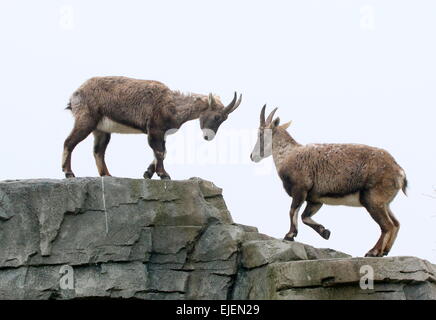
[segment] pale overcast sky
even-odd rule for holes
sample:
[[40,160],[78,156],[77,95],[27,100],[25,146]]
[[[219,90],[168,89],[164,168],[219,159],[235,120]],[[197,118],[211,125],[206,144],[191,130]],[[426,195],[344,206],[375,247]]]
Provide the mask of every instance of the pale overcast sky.
[[[222,1],[29,1],[0,1],[0,98],[0,179],[45,178],[63,178],[60,166],[63,142],[74,124],[71,114],[64,109],[72,92],[91,76],[118,75],[162,81],[173,89],[206,94],[212,91],[228,104],[234,91],[243,92],[243,104],[221,127],[216,139],[211,142],[203,141],[197,120],[187,124],[167,141],[168,155],[166,168],[174,180],[196,176],[210,180],[223,189],[226,202],[236,222],[258,227],[261,232],[280,238],[288,232],[290,199],[284,191],[270,159],[256,165],[248,160],[254,143],[260,110],[263,104],[279,108],[277,113],[283,121],[294,120],[289,130],[299,143],[328,142],[345,142],[362,143],[387,149],[405,170],[409,180],[409,198],[400,193],[391,205],[402,226],[391,255],[413,255],[436,262],[436,199],[430,198],[436,184],[436,152],[434,144],[436,69],[436,2],[430,0],[338,1]],[[324,206],[314,218],[333,232],[329,241],[324,240],[310,228],[301,223],[297,240],[318,247],[328,247],[358,256],[364,255],[375,243],[379,236],[379,227],[363,208],[333,207]],[[114,176],[140,178],[153,157],[144,135],[113,135],[107,154],[108,168]],[[73,169],[77,176],[96,176],[97,172],[92,154],[92,137],[78,145],[73,155]]]

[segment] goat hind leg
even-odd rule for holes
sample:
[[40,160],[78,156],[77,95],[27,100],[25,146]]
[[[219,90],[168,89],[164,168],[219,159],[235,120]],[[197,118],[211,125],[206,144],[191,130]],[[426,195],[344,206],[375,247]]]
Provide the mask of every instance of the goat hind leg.
[[97,130],[95,130],[94,132],[93,130],[94,140],[94,156],[99,174],[101,175],[99,176],[111,176],[106,165],[105,160],[105,152],[108,145],[110,141],[111,135],[108,133]]
[[400,228],[400,224],[389,207],[387,208],[389,216],[392,221],[394,225],[394,229],[389,239],[383,253],[384,256],[388,255],[396,239]]
[[370,257],[379,257],[383,256],[387,247],[388,241],[391,237],[394,230],[394,224],[391,219],[389,215],[385,204],[377,206],[370,206],[366,207],[372,218],[377,222],[381,229],[381,235],[376,244],[365,256]]
[[319,203],[307,202],[307,205],[302,215],[302,221],[313,229],[323,238],[327,240],[329,239],[331,232],[322,225],[318,223],[312,219],[312,216],[316,214],[322,206],[322,203]]
[[62,163],[62,169],[65,174],[66,178],[71,178],[76,177],[72,171],[71,166],[71,156],[74,149],[77,145],[79,143],[82,141],[92,132],[96,125],[95,121],[91,120],[91,118],[88,118],[83,121],[76,119],[73,130],[67,138],[64,143],[64,147]]

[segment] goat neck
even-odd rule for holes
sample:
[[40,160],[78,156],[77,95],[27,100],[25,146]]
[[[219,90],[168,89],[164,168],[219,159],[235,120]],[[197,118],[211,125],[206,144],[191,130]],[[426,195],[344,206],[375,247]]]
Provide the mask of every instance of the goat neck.
[[273,130],[272,137],[272,150],[273,158],[276,168],[279,169],[285,162],[286,158],[292,150],[301,145],[293,139],[289,133],[284,128],[278,127]]
[[185,94],[177,92],[174,95],[174,102],[176,106],[176,112],[174,115],[179,126],[179,127],[186,122],[191,120],[198,119],[204,111],[206,111],[209,107],[207,101],[207,96],[203,95],[193,94]]

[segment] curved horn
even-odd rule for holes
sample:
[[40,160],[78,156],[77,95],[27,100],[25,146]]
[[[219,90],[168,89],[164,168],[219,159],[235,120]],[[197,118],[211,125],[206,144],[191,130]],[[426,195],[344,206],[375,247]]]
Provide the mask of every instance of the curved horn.
[[238,108],[241,103],[242,99],[242,94],[240,94],[239,98],[235,104],[235,105],[232,110],[231,112],[232,112]]
[[237,109],[239,106],[241,102],[242,98],[242,94],[240,94],[239,98],[234,105],[228,112],[229,113],[230,113]]
[[261,127],[264,127],[265,125],[265,114],[266,104],[265,104],[262,109],[260,115],[260,123]]
[[227,107],[225,107],[224,112],[226,113],[230,113],[236,102],[237,97],[237,93],[235,91],[233,99]]
[[274,115],[278,108],[275,108],[270,114],[267,119],[266,121],[266,125],[269,125],[272,121]]
[[228,111],[227,112],[228,114],[231,113],[238,108],[241,103],[242,98],[242,94],[241,93],[238,99],[232,108]]

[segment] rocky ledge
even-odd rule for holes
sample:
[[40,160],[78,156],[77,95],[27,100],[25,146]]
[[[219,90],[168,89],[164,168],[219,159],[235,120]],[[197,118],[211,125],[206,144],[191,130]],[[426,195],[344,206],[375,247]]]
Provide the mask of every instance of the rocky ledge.
[[101,178],[82,178],[63,180],[21,180],[0,182],[0,299],[66,299],[91,298],[184,299],[436,299],[436,267],[427,261],[412,257],[368,258],[352,258],[346,254],[328,249],[319,249],[297,242],[285,242],[260,233],[256,228],[234,223],[222,196],[222,190],[210,182],[195,178],[184,181],[143,180],[105,177]]

